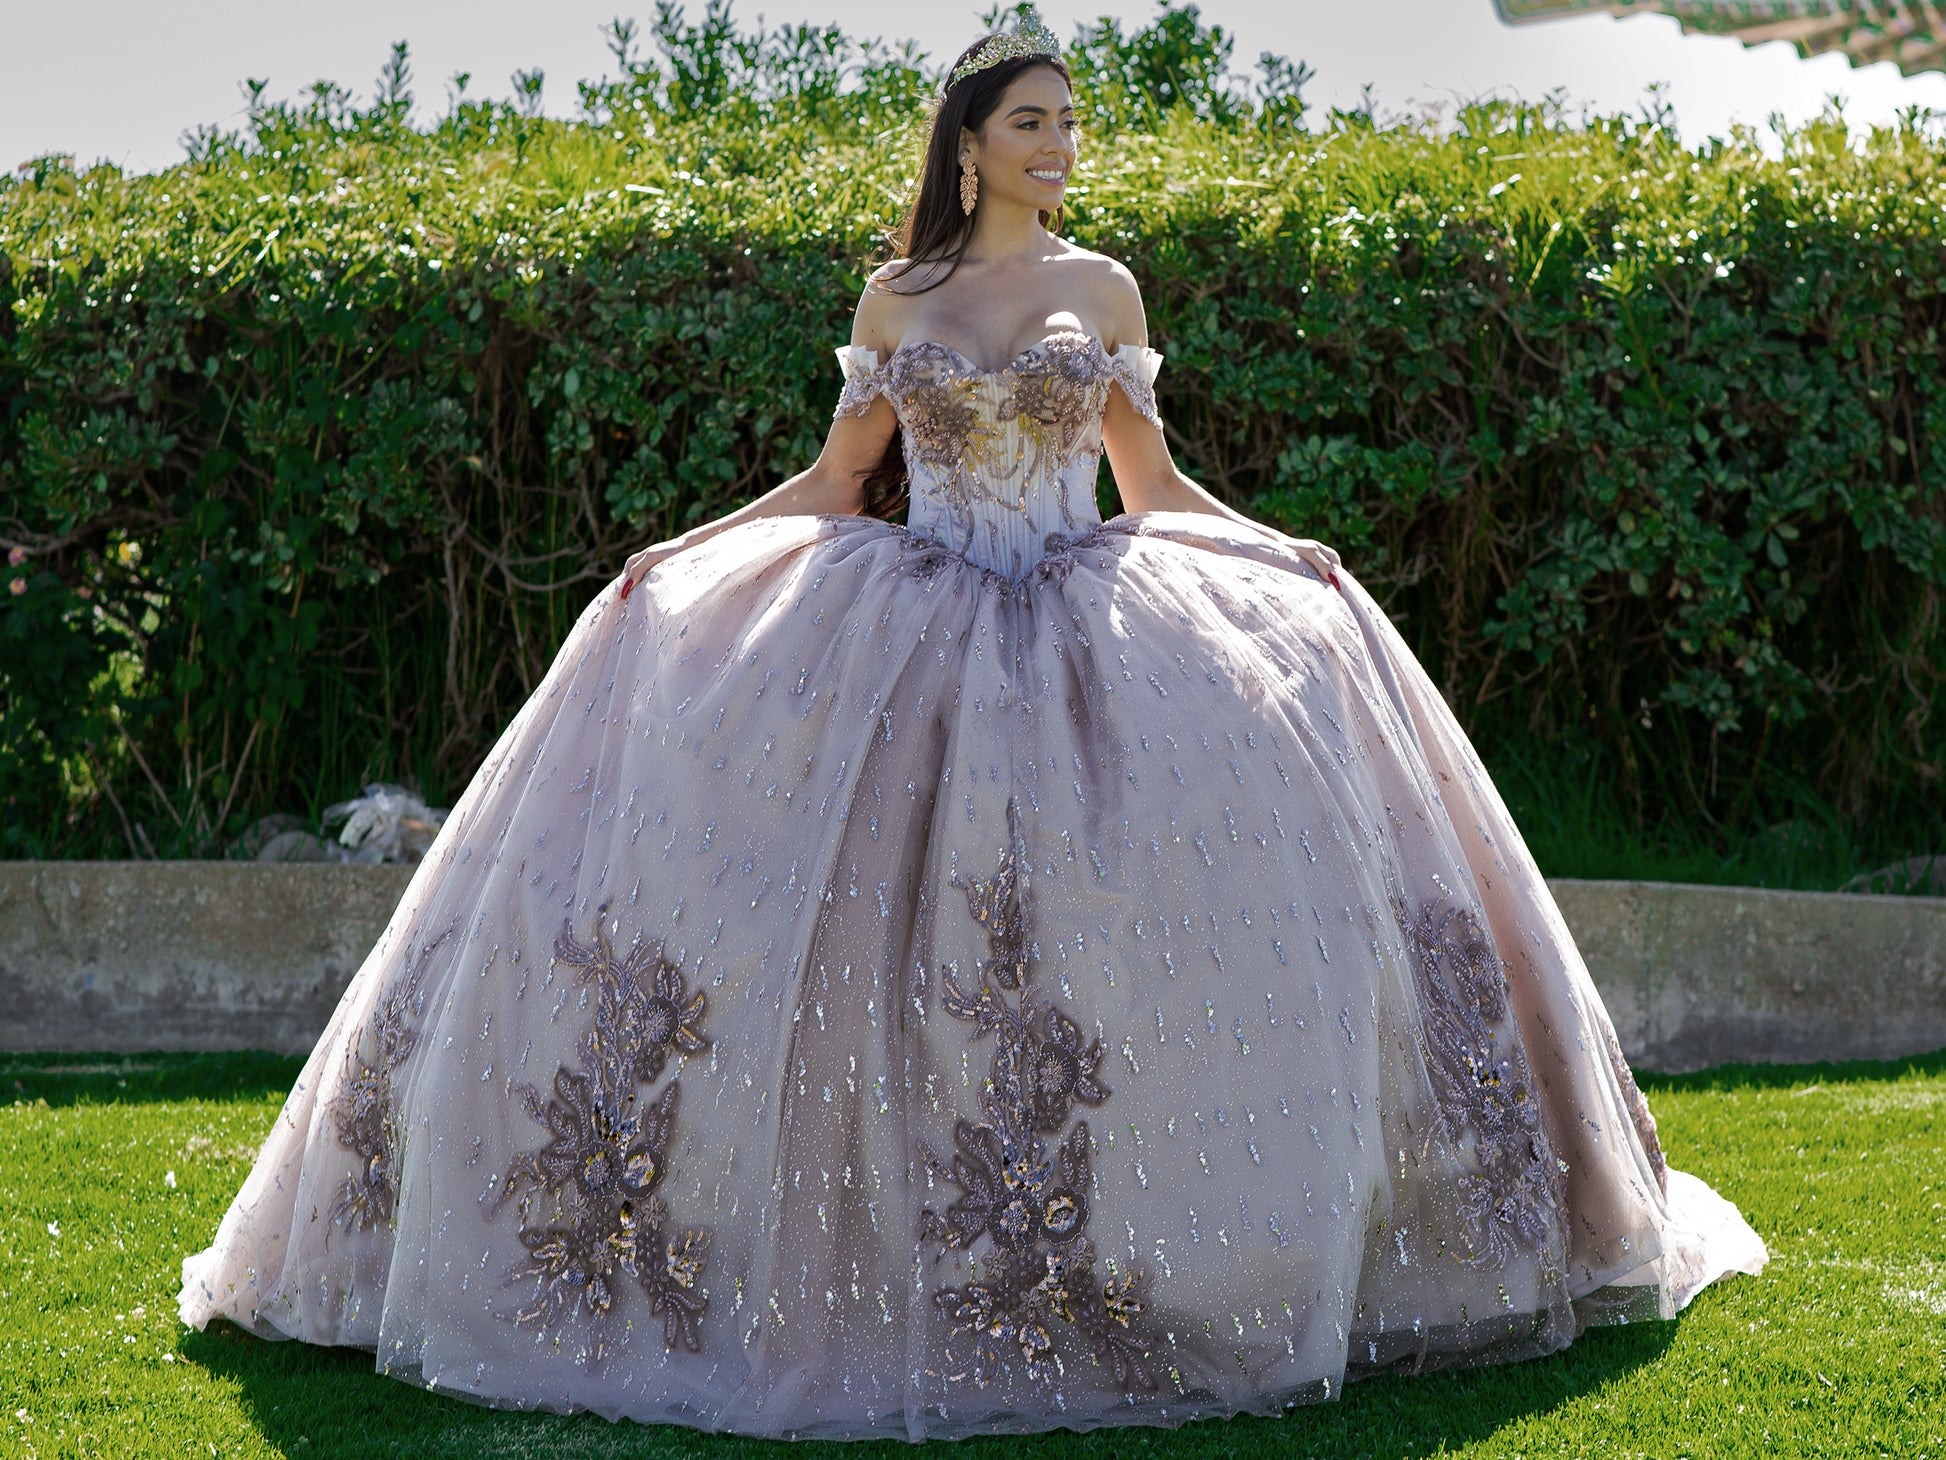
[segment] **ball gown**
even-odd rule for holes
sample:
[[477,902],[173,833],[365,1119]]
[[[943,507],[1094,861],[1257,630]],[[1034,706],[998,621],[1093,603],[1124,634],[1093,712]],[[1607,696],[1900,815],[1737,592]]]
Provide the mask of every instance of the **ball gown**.
[[1352,1378],[1546,1355],[1592,1324],[1671,1316],[1719,1275],[1760,1270],[1766,1249],[1729,1201],[1664,1161],[1654,1122],[1551,895],[1456,720],[1376,603],[1328,551],[1208,514],[1097,515],[1102,412],[1115,389],[1154,422],[1157,353],[1057,330],[991,371],[937,342],[841,351],[840,414],[892,403],[911,474],[909,524],[832,514],[740,524],[595,597],[462,796],[316,1046],[210,1248],[184,1261],[183,1319],[373,1352],[385,1373],[481,1402],[769,1435],[938,1436],[1181,1421],[1336,1398]]

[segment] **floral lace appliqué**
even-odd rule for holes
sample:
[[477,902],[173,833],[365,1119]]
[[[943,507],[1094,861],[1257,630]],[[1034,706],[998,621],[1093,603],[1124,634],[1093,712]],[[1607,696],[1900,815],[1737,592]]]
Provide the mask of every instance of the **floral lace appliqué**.
[[1603,1032],[1612,1070],[1620,1087],[1636,1133],[1644,1148],[1659,1188],[1666,1196],[1667,1188],[1667,1166],[1653,1114],[1633,1075],[1611,1024],[1604,1022]]
[[635,1280],[663,1322],[665,1345],[699,1352],[707,1299],[698,1287],[712,1241],[709,1230],[674,1230],[660,1194],[680,1102],[680,1081],[672,1079],[656,1098],[647,1099],[638,1087],[659,1078],[672,1051],[691,1055],[708,1047],[699,1029],[706,995],[687,991],[682,971],[664,958],[661,944],[642,940],[620,955],[598,924],[593,945],[580,943],[565,922],[554,948],[554,960],[595,986],[595,1020],[578,1045],[581,1068],[559,1067],[550,1099],[531,1086],[517,1086],[528,1114],[551,1137],[545,1147],[517,1158],[507,1174],[494,1209],[521,1192],[519,1238],[528,1256],[507,1273],[509,1283],[532,1282],[534,1299],[514,1315],[515,1323],[560,1337],[579,1316],[587,1322],[586,1363],[602,1362],[622,1277]]
[[1503,1050],[1499,1027],[1508,1020],[1506,973],[1495,945],[1470,910],[1438,903],[1421,908],[1416,917],[1399,910],[1422,1002],[1422,1053],[1433,1076],[1448,1134],[1458,1143],[1470,1132],[1478,1171],[1461,1177],[1462,1214],[1472,1247],[1471,1265],[1500,1268],[1519,1250],[1537,1255],[1551,1266],[1550,1235],[1558,1230],[1565,1203],[1565,1180],[1542,1130],[1540,1109],[1517,1033]]
[[1138,1320],[1144,1308],[1145,1274],[1139,1271],[1099,1279],[1093,1270],[1097,1252],[1084,1234],[1089,1215],[1090,1143],[1086,1120],[1067,1125],[1076,1105],[1098,1106],[1110,1096],[1098,1073],[1103,1053],[1099,1041],[1084,1045],[1079,1027],[1061,1009],[1030,992],[1029,944],[1021,875],[1026,859],[1016,805],[1008,803],[1009,847],[993,877],[969,883],[954,879],[987,936],[989,956],[979,964],[976,984],[968,988],[951,965],[939,972],[945,1011],[974,1025],[974,1037],[994,1036],[988,1086],[980,1098],[982,1121],[958,1120],[950,1162],[923,1141],[919,1150],[930,1175],[961,1193],[944,1212],[922,1212],[920,1239],[946,1249],[970,1250],[984,1237],[993,1249],[979,1280],[942,1287],[932,1296],[956,1335],[973,1335],[975,1379],[984,1383],[1015,1357],[1033,1382],[1050,1382],[1059,1368],[1053,1328],[1056,1319],[1078,1331],[1124,1389],[1154,1389],[1153,1341]]
[[349,1074],[330,1106],[339,1141],[359,1158],[358,1170],[341,1184],[330,1209],[330,1218],[348,1232],[390,1223],[396,1206],[403,1137],[393,1079],[417,1046],[423,1006],[423,983],[427,960],[453,933],[451,928],[411,954],[381,997],[362,1038],[348,1051]]

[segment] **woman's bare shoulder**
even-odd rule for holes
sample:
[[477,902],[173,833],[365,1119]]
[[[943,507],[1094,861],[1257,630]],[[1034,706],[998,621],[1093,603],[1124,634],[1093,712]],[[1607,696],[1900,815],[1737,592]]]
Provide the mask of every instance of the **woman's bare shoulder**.
[[869,275],[857,306],[852,342],[877,350],[883,356],[902,339],[913,311],[920,307],[913,297],[928,292],[953,274],[954,260],[911,260],[899,257],[882,264]]
[[1059,261],[1091,279],[1101,281],[1117,281],[1130,285],[1134,285],[1134,276],[1121,261],[1110,255],[1062,240],[1065,249],[1058,257]]
[[1123,343],[1147,343],[1145,311],[1139,286],[1133,274],[1123,263],[1109,255],[1071,245],[1065,260],[1075,271],[1080,293],[1087,297],[1093,313],[1103,320],[1105,334]]
[[899,267],[905,261],[894,260],[874,270],[865,283],[855,310],[850,344],[874,350],[883,358],[900,336],[903,312],[906,302],[898,287]]

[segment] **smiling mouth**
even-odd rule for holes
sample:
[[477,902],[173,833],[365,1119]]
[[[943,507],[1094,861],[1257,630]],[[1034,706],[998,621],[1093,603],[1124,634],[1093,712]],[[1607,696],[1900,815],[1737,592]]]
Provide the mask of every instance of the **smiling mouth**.
[[1064,182],[1066,175],[1065,170],[1055,169],[1040,170],[1030,169],[1027,174],[1042,182],[1059,185]]

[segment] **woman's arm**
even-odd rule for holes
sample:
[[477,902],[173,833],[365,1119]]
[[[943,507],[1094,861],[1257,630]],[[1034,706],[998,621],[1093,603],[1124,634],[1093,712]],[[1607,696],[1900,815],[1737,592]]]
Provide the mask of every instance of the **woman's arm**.
[[[1230,508],[1177,468],[1160,426],[1142,415],[1122,390],[1110,390],[1102,426],[1103,443],[1126,513],[1181,512],[1211,515],[1271,537],[1298,552],[1332,583],[1340,560],[1335,551],[1311,540],[1291,538]],[[1111,328],[1118,345],[1147,345],[1146,317],[1138,287],[1132,275],[1117,265],[1110,309]]]
[[895,418],[890,407],[881,397],[865,416],[835,418],[816,463],[762,496],[721,517],[691,528],[673,539],[640,550],[626,561],[623,596],[657,564],[730,528],[762,518],[794,515],[855,514],[863,508],[862,476],[880,461]]
[[[891,405],[880,395],[863,415],[835,417],[819,455],[812,466],[735,511],[690,529],[675,538],[638,551],[626,561],[622,597],[657,564],[728,529],[761,518],[798,515],[857,514],[863,507],[862,478],[879,464],[897,421]],[[877,291],[868,289],[854,322],[852,342],[872,347],[878,336],[875,302],[868,302]]]

